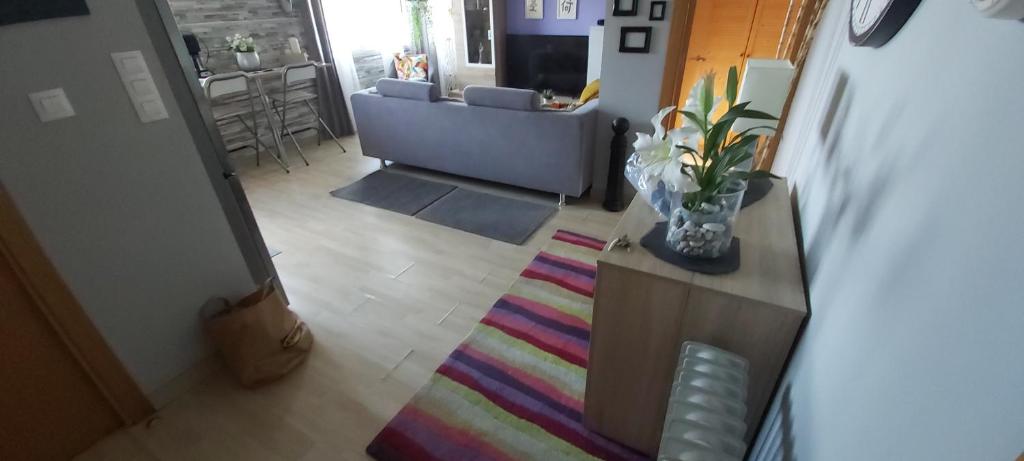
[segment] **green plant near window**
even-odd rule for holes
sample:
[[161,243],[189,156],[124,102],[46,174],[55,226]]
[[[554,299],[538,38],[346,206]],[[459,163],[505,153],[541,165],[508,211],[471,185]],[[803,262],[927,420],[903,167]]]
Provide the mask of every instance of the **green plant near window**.
[[696,211],[705,203],[712,203],[714,197],[725,192],[728,186],[736,181],[762,177],[776,177],[766,170],[745,171],[736,168],[753,158],[753,149],[759,138],[764,129],[775,130],[770,126],[759,126],[732,134],[732,128],[737,119],[774,120],[778,118],[767,113],[747,108],[751,102],[736,103],[738,81],[736,66],[729,68],[725,97],[729,108],[716,122],[710,121],[717,104],[714,88],[715,74],[708,73],[694,86],[686,107],[679,111],[686,119],[688,134],[699,134],[704,144],[688,145],[680,142],[675,146],[691,157],[692,162],[685,162],[681,170],[700,190],[684,193],[683,205],[687,210]]
[[425,51],[427,41],[425,27],[430,23],[431,12],[428,0],[409,0],[410,11],[410,18],[412,29],[412,38],[414,47]]

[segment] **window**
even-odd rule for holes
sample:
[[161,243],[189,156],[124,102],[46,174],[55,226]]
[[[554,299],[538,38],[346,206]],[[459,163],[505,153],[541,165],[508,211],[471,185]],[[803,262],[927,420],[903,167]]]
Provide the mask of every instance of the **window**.
[[466,64],[493,67],[493,49],[492,10],[490,0],[462,0],[463,5],[464,37]]

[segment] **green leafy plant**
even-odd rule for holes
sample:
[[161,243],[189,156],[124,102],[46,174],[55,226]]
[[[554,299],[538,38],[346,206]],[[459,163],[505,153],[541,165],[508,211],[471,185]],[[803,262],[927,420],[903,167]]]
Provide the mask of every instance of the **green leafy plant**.
[[555,96],[554,91],[551,89],[544,89],[541,93],[542,97],[549,100],[554,98]]
[[714,87],[715,76],[712,72],[704,76],[694,87],[684,109],[676,111],[684,116],[688,125],[686,132],[690,134],[699,134],[703,143],[676,143],[675,147],[691,159],[682,166],[681,172],[696,184],[699,190],[683,193],[683,207],[694,212],[704,203],[711,203],[714,196],[729,192],[727,188],[737,180],[775,176],[765,170],[743,171],[735,168],[753,157],[752,151],[760,136],[754,132],[765,129],[774,130],[773,126],[758,126],[732,134],[732,127],[738,119],[777,120],[776,116],[760,111],[748,109],[750,102],[736,103],[738,82],[736,66],[729,69],[725,98],[728,104],[728,110],[715,121],[711,120],[717,104]]

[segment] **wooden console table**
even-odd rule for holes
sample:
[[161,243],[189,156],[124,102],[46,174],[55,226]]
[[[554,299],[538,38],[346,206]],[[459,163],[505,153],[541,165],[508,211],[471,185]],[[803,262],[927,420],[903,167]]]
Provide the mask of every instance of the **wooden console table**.
[[639,198],[634,200],[611,236],[628,235],[633,244],[631,250],[607,249],[599,256],[584,412],[585,426],[653,456],[657,453],[679,349],[683,341],[695,340],[739,354],[750,362],[746,441],[751,441],[807,311],[790,199],[785,180],[775,180],[774,186],[766,198],[741,211],[734,234],[741,239],[741,267],[736,273],[714,276],[687,271],[655,258],[638,243],[661,217]]

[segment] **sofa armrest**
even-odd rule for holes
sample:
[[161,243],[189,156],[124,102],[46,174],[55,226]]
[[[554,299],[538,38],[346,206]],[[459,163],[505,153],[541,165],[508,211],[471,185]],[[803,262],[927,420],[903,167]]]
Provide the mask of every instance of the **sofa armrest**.
[[594,99],[578,107],[570,113],[574,115],[586,116],[591,113],[596,114],[598,109],[599,101],[598,99]]
[[597,130],[601,128],[598,125],[598,100],[592,100],[579,107],[573,112],[578,112],[580,116],[584,118],[583,124],[582,137],[580,141],[581,151],[581,170],[583,174],[583,190],[592,185],[594,164],[597,152],[599,148],[596,141],[598,137]]
[[541,111],[547,116],[567,122],[559,124],[559,126],[567,127],[571,126],[575,132],[573,136],[578,136],[572,144],[572,154],[576,163],[576,168],[579,173],[578,182],[575,187],[578,191],[569,195],[577,197],[583,193],[591,186],[593,178],[593,168],[596,151],[596,142],[598,126],[598,114],[599,100],[593,100],[586,103],[572,111]]

